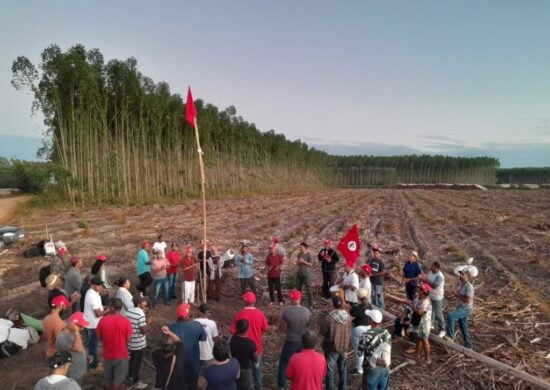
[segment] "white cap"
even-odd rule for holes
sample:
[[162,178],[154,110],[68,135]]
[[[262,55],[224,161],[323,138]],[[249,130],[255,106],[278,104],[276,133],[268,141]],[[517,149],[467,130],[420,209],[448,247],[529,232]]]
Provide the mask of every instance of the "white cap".
[[383,317],[382,313],[378,310],[366,310],[365,313],[367,316],[371,318],[373,322],[378,324],[382,322],[383,318]]

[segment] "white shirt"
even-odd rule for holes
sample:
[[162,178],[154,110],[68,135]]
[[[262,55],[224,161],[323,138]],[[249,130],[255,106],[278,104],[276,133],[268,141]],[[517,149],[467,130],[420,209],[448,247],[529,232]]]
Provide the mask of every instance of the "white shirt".
[[134,308],[133,299],[132,295],[126,288],[122,287],[120,287],[117,291],[115,298],[118,298],[122,300],[123,306],[121,310],[121,315],[126,316],[126,312],[129,310]]
[[95,329],[101,317],[97,317],[94,311],[98,309],[103,310],[100,294],[96,291],[91,288],[87,291],[85,298],[84,309],[84,315],[85,319],[90,323],[86,328],[91,329]]
[[162,252],[162,256],[164,259],[165,255],[165,250],[167,246],[166,242],[160,242],[156,241],[153,245],[153,250],[154,252],[158,250],[159,250]]
[[198,318],[194,319],[202,325],[207,337],[206,341],[199,341],[200,355],[200,360],[210,360],[214,359],[212,352],[214,344],[214,338],[218,336],[218,331],[216,323],[212,320],[207,318]]
[[431,283],[439,283],[439,284],[436,288],[432,288],[432,289],[429,294],[429,298],[433,300],[442,300],[444,297],[444,274],[440,271],[439,271],[435,273],[430,272],[428,275],[428,281]]
[[359,282],[359,286],[360,290],[361,288],[367,291],[368,295],[367,296],[369,299],[370,301],[372,287],[371,286],[370,278],[368,277],[365,278],[360,280]]
[[343,285],[347,286],[351,286],[355,288],[354,290],[349,289],[345,289],[345,300],[348,302],[352,302],[357,303],[358,299],[357,298],[357,290],[359,287],[359,279],[357,273],[354,271],[352,271],[348,274],[346,274],[343,280]]

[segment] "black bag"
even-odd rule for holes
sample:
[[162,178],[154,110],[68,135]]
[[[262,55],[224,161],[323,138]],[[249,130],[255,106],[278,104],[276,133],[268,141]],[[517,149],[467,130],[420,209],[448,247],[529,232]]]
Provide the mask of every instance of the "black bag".
[[10,341],[7,340],[1,343],[0,344],[0,358],[10,357],[11,356],[19,352],[22,348],[16,344]]
[[40,268],[39,273],[39,280],[42,287],[46,287],[46,278],[50,275],[51,271],[50,265]]
[[413,312],[412,314],[411,321],[411,325],[416,326],[420,325],[421,320],[422,316],[423,315],[418,315],[417,313]]

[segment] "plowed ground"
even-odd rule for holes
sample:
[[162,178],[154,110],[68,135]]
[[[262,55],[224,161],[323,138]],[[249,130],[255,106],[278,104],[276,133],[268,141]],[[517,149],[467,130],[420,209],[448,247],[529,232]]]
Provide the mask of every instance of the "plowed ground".
[[[352,224],[358,223],[364,249],[367,243],[380,243],[386,252],[384,258],[397,278],[386,278],[386,291],[395,296],[404,298],[404,288],[399,282],[399,271],[410,248],[419,249],[425,270],[433,260],[440,261],[447,280],[445,310],[452,310],[456,304],[449,290],[459,282],[452,272],[461,257],[472,256],[481,274],[475,279],[476,297],[471,329],[475,350],[547,380],[550,376],[550,233],[550,192],[544,191],[366,190],[328,190],[315,193],[208,201],[208,238],[220,248],[237,248],[240,242],[247,241],[257,260],[255,267],[259,290],[267,291],[264,259],[273,233],[279,231],[291,259],[283,269],[284,285],[290,289],[295,271],[294,263],[299,242],[306,241],[315,255],[326,237],[338,241]],[[93,208],[80,211],[61,210],[36,212],[18,218],[14,223],[23,227],[27,234],[26,241],[10,247],[0,258],[0,313],[11,307],[38,317],[45,316],[46,291],[37,282],[38,269],[48,262],[42,258],[24,259],[20,252],[44,237],[46,224],[54,239],[66,242],[71,252],[84,259],[84,273],[88,273],[96,252],[105,251],[111,276],[129,275],[135,282],[135,256],[142,239],[153,240],[159,232],[164,233],[165,241],[197,245],[202,231],[200,202],[189,201],[178,205],[162,205],[122,208]],[[430,368],[415,360],[391,375],[391,387],[395,389],[430,388],[529,388],[525,384],[508,375],[433,344],[433,356]],[[11,358],[0,361],[3,382],[13,389],[28,389],[46,373],[44,341]],[[259,303],[273,326],[264,337],[264,389],[276,389],[276,369],[283,338],[276,326],[281,307],[267,306],[268,300],[264,294]],[[222,334],[227,334],[231,317],[242,305],[238,295],[239,287],[233,271],[228,271],[224,277],[223,301],[212,302],[213,316]],[[173,304],[148,313],[154,321],[148,339],[148,359],[159,338],[159,327],[175,320]],[[319,266],[314,267],[315,309],[311,329],[318,330],[319,321],[331,308],[318,292],[321,278]],[[396,367],[409,359],[403,351],[410,346],[402,341],[394,341],[391,366]],[[100,374],[91,374],[85,381],[84,389],[100,388]],[[142,369],[143,380],[152,384],[155,372],[145,363]],[[351,376],[349,389],[359,389],[360,378]],[[396,313],[399,304],[388,301],[387,310]],[[353,368],[350,354],[348,368]]]

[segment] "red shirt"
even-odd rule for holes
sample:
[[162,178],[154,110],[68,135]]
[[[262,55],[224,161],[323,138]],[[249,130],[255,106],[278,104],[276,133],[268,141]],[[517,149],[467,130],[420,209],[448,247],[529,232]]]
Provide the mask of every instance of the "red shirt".
[[170,265],[170,266],[167,271],[169,274],[173,274],[177,273],[180,263],[181,259],[181,255],[179,251],[171,251],[167,253],[167,260],[169,261]]
[[230,327],[230,331],[232,334],[236,334],[236,322],[241,319],[247,319],[249,323],[248,337],[255,343],[257,348],[258,354],[261,354],[263,349],[262,346],[262,333],[268,330],[268,325],[267,320],[263,312],[255,307],[251,306],[248,306],[236,313]]
[[286,369],[286,375],[291,381],[291,390],[323,390],[323,381],[326,374],[327,364],[324,356],[313,349],[303,349],[302,351],[294,354],[291,358]]
[[103,340],[103,360],[127,359],[128,355],[127,343],[132,334],[132,327],[130,321],[125,317],[119,314],[110,314],[102,317],[97,326],[96,331],[98,338]]
[[268,275],[267,273],[268,278],[279,278],[281,275],[281,268],[283,261],[283,259],[281,255],[277,253],[271,254],[271,253],[267,255],[266,260],[266,265],[268,269]]
[[189,267],[190,265],[197,264],[197,260],[193,257],[190,257],[184,256],[181,261],[182,267],[183,280],[186,281],[190,282],[191,281],[195,281],[196,269],[196,267],[191,267],[191,268],[184,271],[183,272],[183,268]]

